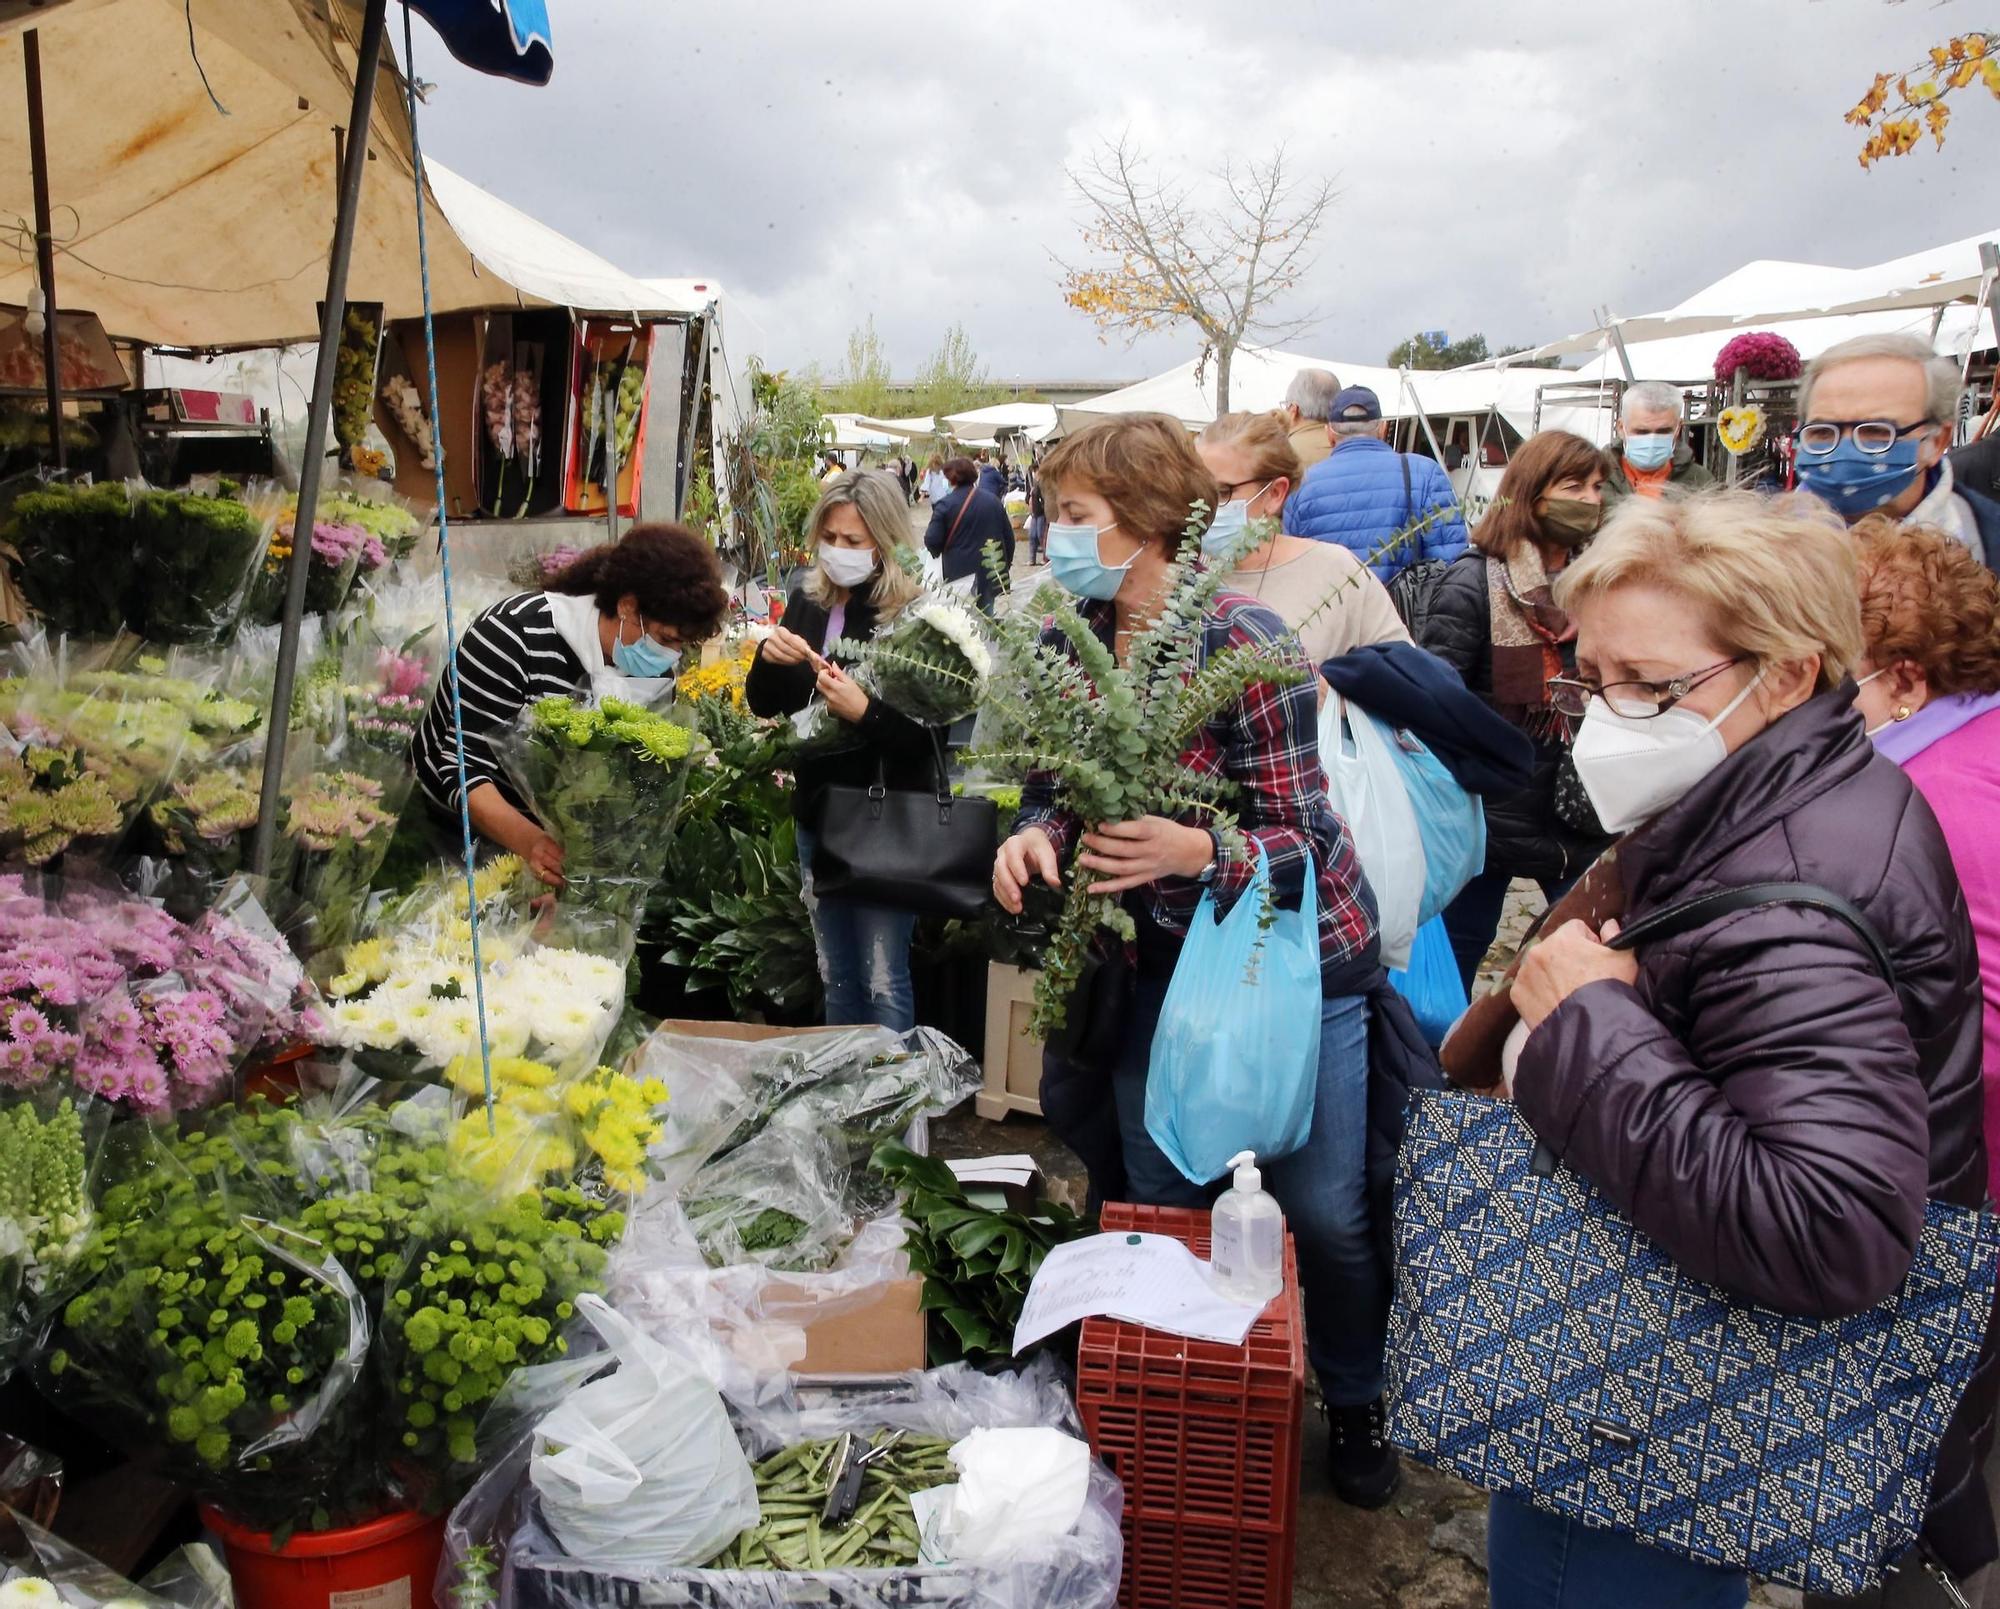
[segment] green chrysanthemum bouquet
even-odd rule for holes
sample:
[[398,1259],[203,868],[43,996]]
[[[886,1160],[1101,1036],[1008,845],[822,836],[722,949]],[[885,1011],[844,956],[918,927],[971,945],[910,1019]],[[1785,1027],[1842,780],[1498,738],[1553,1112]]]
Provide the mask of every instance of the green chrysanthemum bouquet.
[[691,769],[704,743],[689,727],[630,702],[609,697],[594,707],[556,696],[540,701],[526,711],[507,752],[509,769],[530,807],[564,849],[565,903],[631,920],[663,870]]

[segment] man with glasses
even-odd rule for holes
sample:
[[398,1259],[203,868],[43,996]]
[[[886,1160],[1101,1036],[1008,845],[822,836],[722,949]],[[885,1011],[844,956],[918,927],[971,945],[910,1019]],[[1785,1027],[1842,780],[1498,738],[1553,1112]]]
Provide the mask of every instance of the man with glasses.
[[1941,530],[1964,543],[1992,567],[2000,558],[2000,503],[1970,487],[1956,484],[1949,458],[1960,389],[1957,363],[1935,354],[1927,340],[1911,335],[1864,336],[1830,347],[1807,367],[1800,386],[1796,467],[1799,486],[1824,501],[1851,524],[1874,512]]
[[1677,387],[1662,381],[1642,381],[1627,388],[1621,398],[1619,439],[1606,454],[1606,476],[1602,491],[1606,508],[1630,495],[1658,498],[1701,490],[1714,485],[1714,477],[1696,459],[1684,440],[1682,397]]

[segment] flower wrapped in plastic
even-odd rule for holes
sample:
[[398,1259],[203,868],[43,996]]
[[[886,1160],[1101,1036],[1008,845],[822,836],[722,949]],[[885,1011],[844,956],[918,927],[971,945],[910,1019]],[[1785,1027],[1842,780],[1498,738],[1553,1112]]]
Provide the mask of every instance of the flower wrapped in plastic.
[[[380,1076],[438,1078],[458,1059],[480,1061],[480,1031],[469,922],[457,917],[426,921],[347,946],[338,955],[337,969],[326,980],[326,1043],[353,1051],[361,1065]],[[512,927],[481,928],[486,1028],[492,1055],[522,1057],[573,1077],[593,1067],[624,1006],[624,960],[534,939],[525,924]]]
[[985,619],[954,595],[932,592],[905,606],[888,625],[866,640],[839,639],[831,653],[850,668],[855,681],[871,695],[907,717],[927,725],[946,725],[974,712],[994,666],[994,652]]
[[92,1225],[91,1177],[109,1111],[87,1099],[45,1088],[23,1092],[0,1091],[0,1383],[8,1377],[41,1320],[64,1295],[68,1278]]
[[277,499],[267,491],[253,493],[247,502],[234,497],[147,490],[133,495],[130,537],[136,547],[128,625],[149,642],[159,644],[213,644],[226,642],[236,628],[279,513]]
[[311,1202],[290,1160],[299,1114],[260,1107],[222,1112],[205,1130],[122,1133],[89,1236],[75,1266],[78,1291],[64,1307],[37,1367],[45,1391],[121,1443],[158,1448],[170,1470],[241,1517],[271,1528],[350,1521],[379,1506],[385,1481],[370,1456],[374,1435],[364,1387],[369,1315],[359,1282],[373,1283],[394,1247],[367,1235],[336,1232],[368,1210],[341,1196]]
[[317,770],[288,795],[282,827],[292,846],[291,890],[305,928],[304,944],[315,951],[349,943],[357,933],[374,876],[382,864],[414,781],[406,767],[387,757],[358,748],[344,757],[342,765]]
[[531,810],[564,848],[564,906],[592,908],[635,920],[649,890],[663,872],[691,769],[704,743],[689,727],[623,699],[607,698],[594,707],[563,697],[550,697],[527,708],[503,750],[503,761]]
[[0,538],[17,556],[14,570],[21,592],[51,633],[90,638],[110,637],[123,630],[134,555],[129,527],[131,494],[124,482],[52,483],[21,493],[12,504]]
[[[66,641],[35,637],[9,650],[0,682],[0,724],[14,740],[0,755],[0,857],[40,866],[71,850],[107,853],[115,849],[191,743],[203,753],[205,740],[194,732],[190,707],[202,698],[177,699],[177,689],[194,684],[163,674],[166,696],[156,696],[146,686],[157,660],[143,659],[129,672],[102,669],[102,665],[131,642],[77,653]],[[217,721],[232,719],[241,712],[216,706],[209,711]]]
[[490,1121],[484,1102],[485,1070],[477,1056],[457,1057],[446,1069],[447,1082],[469,1100],[446,1145],[454,1174],[497,1185],[512,1176],[527,1184],[582,1178],[616,1194],[631,1195],[642,1191],[652,1174],[648,1152],[663,1134],[658,1112],[669,1096],[661,1081],[600,1066],[580,1076],[564,1076],[556,1068],[521,1057],[495,1057],[491,1065],[493,1104]]

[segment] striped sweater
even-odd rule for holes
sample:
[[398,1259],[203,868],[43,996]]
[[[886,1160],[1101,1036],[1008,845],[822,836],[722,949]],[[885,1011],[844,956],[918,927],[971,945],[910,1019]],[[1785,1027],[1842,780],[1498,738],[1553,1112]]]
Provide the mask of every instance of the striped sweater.
[[[556,629],[545,594],[534,592],[507,597],[480,614],[464,632],[454,658],[461,693],[467,789],[492,782],[517,809],[525,806],[506,776],[495,749],[495,738],[512,726],[523,707],[547,696],[573,696],[588,684],[588,673]],[[420,788],[434,808],[455,816],[460,804],[448,677],[432,699],[410,748]]]

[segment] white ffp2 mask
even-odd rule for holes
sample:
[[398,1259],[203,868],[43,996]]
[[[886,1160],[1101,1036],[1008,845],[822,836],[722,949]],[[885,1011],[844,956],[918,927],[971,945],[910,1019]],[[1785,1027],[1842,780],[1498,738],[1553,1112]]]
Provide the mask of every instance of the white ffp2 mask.
[[844,548],[822,543],[819,549],[819,563],[829,582],[846,589],[853,589],[868,581],[875,574],[878,564],[877,555],[873,548]]
[[1678,707],[1652,717],[1621,716],[1598,697],[1591,700],[1571,751],[1572,762],[1605,831],[1619,834],[1656,816],[1678,800],[1728,756],[1719,728],[1764,679],[1762,670],[1712,719]]

